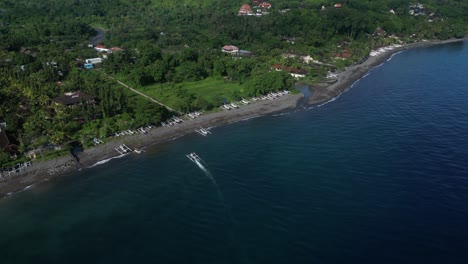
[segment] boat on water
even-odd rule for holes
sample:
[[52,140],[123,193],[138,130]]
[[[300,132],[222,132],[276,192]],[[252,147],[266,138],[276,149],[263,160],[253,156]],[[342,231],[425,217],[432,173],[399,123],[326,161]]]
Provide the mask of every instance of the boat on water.
[[191,161],[196,163],[201,161],[201,158],[194,152],[191,153],[186,155],[186,157],[190,159]]
[[195,130],[196,132],[204,136],[207,136],[208,134],[212,134],[211,133],[209,130],[202,128]]

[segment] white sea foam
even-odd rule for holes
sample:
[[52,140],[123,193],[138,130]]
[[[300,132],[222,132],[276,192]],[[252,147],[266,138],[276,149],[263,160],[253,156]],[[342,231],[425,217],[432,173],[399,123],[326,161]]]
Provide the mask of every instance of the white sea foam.
[[276,114],[272,115],[276,117],[277,116],[281,116],[288,115],[292,112],[283,112],[281,113]]
[[108,162],[113,159],[121,158],[129,154],[130,153],[125,153],[127,154],[123,154],[113,157],[103,160],[99,161],[88,167],[88,168],[92,168],[96,166],[104,164]]
[[[255,115],[253,116],[252,116],[245,118],[239,121],[245,121],[256,118],[263,116],[261,115]],[[236,121],[232,122],[230,123],[235,123]]]
[[399,51],[395,53],[390,56],[387,60],[387,63],[389,61],[396,55],[403,52],[404,51]]

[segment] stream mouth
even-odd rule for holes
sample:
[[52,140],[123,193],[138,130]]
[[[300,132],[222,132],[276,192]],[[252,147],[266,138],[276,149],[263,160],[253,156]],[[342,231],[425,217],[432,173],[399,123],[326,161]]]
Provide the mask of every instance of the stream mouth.
[[300,83],[296,83],[294,86],[295,88],[301,92],[304,96],[298,101],[297,106],[298,107],[302,107],[306,106],[309,99],[312,94],[312,91],[310,86],[306,84]]
[[81,142],[75,141],[69,144],[70,149],[70,153],[75,159],[79,164],[80,159],[79,157],[79,153],[83,152],[83,146]]

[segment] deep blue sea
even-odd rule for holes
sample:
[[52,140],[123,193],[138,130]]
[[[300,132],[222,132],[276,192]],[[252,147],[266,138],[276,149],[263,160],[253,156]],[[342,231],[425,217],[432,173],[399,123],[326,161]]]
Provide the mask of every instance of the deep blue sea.
[[[123,158],[39,185],[0,201],[0,263],[193,263],[197,264],[248,263],[468,263],[468,42],[403,51],[353,85],[351,89],[332,102],[322,106],[248,120],[212,129],[212,135],[203,137],[195,133]],[[194,151],[204,160],[202,169],[184,156]]]

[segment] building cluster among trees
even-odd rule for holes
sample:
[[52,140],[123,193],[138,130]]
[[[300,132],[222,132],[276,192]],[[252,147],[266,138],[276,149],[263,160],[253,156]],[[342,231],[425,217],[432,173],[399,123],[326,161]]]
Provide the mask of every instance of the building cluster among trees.
[[211,110],[227,101],[290,88],[297,77],[291,74],[303,74],[301,81],[311,83],[322,81],[329,71],[339,70],[365,59],[373,49],[394,43],[436,39],[460,38],[466,36],[468,21],[468,3],[464,1],[448,1],[426,0],[418,4],[410,4],[402,0],[372,0],[332,2],[309,0],[299,1],[253,1],[248,3],[238,0],[225,2],[204,0],[160,1],[85,0],[77,1],[45,1],[18,0],[0,2],[0,125],[0,164],[15,162],[10,157],[22,158],[22,154],[32,151],[49,155],[55,151],[66,150],[68,142],[79,142],[85,146],[92,144],[93,138],[105,138],[117,131],[149,124],[157,124],[174,115],[165,108],[129,91],[116,81],[121,82],[160,100],[178,111]]

